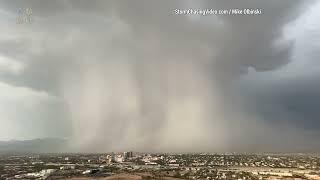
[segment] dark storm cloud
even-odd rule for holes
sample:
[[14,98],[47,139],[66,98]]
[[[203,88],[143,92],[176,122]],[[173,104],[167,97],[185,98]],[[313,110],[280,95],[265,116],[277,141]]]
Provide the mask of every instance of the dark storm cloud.
[[255,107],[250,110],[262,115],[267,122],[276,124],[286,122],[300,128],[316,131],[320,128],[320,124],[317,117],[319,117],[320,113],[318,109],[319,105],[319,99],[320,95],[319,93],[320,85],[318,81],[320,74],[318,73],[312,76],[300,77],[292,79],[267,81],[263,82],[264,78],[259,78],[262,82],[255,82],[256,86],[254,87],[249,83],[244,83],[241,91],[252,104],[248,107]]
[[[96,1],[93,3],[86,1],[80,1],[77,3],[71,3],[67,1],[54,1],[50,2],[28,1],[23,2],[15,1],[5,4],[14,14],[17,9],[23,7],[29,7],[33,8],[35,17],[44,18],[48,18],[38,24],[37,28],[52,29],[52,33],[55,37],[72,35],[70,29],[80,28],[81,33],[90,40],[95,41],[104,40],[104,30],[109,26],[101,20],[115,17],[129,25],[128,27],[136,37],[122,38],[114,38],[113,43],[121,49],[128,48],[137,50],[132,52],[136,61],[143,61],[145,53],[155,53],[164,51],[171,56],[171,54],[183,54],[196,57],[201,55],[192,53],[193,49],[210,48],[214,52],[218,52],[211,58],[219,60],[209,60],[212,66],[209,71],[217,67],[213,73],[220,76],[219,79],[237,74],[247,67],[251,66],[258,70],[271,70],[287,63],[288,63],[291,44],[290,42],[285,43],[280,47],[275,47],[274,44],[277,39],[281,37],[282,27],[287,23],[300,14],[299,9],[300,1],[272,1],[268,2],[258,1],[232,2],[223,2],[203,1],[199,4],[190,2],[177,1],[172,3],[166,3],[142,1],[140,3],[123,1],[119,2],[112,1],[108,2]],[[215,22],[205,24],[201,24],[201,19],[191,23],[189,18],[185,16],[179,16],[173,15],[174,8],[211,8],[218,9],[241,8],[249,8],[261,8],[264,12],[262,16],[218,16],[224,24],[223,28],[216,27]],[[57,59],[72,59],[72,57],[61,57],[64,56],[70,56],[70,53],[53,51],[49,49],[49,55],[43,55],[48,58]],[[162,49],[153,50],[143,49],[144,44],[150,42]],[[15,46],[25,46],[31,39],[25,39]],[[159,42],[153,42],[151,38],[155,36],[163,37],[156,40]],[[55,82],[50,76],[45,81]],[[44,60],[39,60],[40,66],[45,67],[41,65]],[[211,17],[202,17],[210,21]],[[3,44],[3,51],[8,46]],[[36,59],[43,59],[42,54]],[[64,41],[58,42],[62,47]],[[47,76],[56,74],[48,72]],[[201,57],[196,61],[203,61]],[[47,89],[55,88],[55,84],[53,86]],[[150,38],[144,41],[142,38]],[[130,44],[132,41],[137,41],[133,44]],[[50,27],[40,27],[44,25]],[[40,42],[45,45],[46,42]],[[38,74],[30,72],[29,74]]]
[[[71,132],[76,146],[84,150],[95,151],[123,149],[145,150],[194,151],[241,150],[260,151],[259,146],[264,143],[270,144],[270,150],[283,150],[300,146],[304,138],[309,137],[308,133],[299,129],[298,134],[295,130],[299,117],[304,115],[312,105],[312,101],[291,100],[293,94],[271,89],[261,92],[254,89],[261,83],[250,82],[248,90],[238,83],[239,77],[246,74],[248,67],[252,67],[257,71],[275,71],[287,65],[291,59],[294,41],[283,38],[283,27],[300,16],[311,2],[293,1],[246,1],[169,1],[164,2],[154,1],[18,1],[2,2],[4,10],[14,15],[18,8],[33,8],[34,24],[20,26],[12,24],[7,25],[1,38],[0,47],[0,54],[20,61],[26,66],[20,74],[1,73],[1,81],[12,85],[29,87],[37,91],[45,91],[63,100],[69,115],[65,115],[66,122],[71,122]],[[264,14],[255,16],[191,16],[173,14],[176,8],[180,9],[197,8],[227,9],[232,8],[261,8]],[[292,115],[297,119],[281,132],[275,119],[285,123]],[[281,143],[282,137],[300,137],[304,137],[286,146]],[[265,96],[274,104],[281,105],[264,108]],[[279,141],[272,142],[275,136],[280,136]],[[258,93],[246,96],[245,92]],[[273,135],[264,137],[261,132]],[[296,90],[303,97],[304,92]],[[291,103],[296,105],[287,108]]]

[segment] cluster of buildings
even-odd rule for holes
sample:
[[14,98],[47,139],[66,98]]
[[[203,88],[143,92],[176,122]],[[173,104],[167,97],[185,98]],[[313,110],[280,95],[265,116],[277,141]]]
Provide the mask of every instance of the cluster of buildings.
[[266,179],[270,178],[281,179],[311,179],[315,180],[320,179],[320,155],[284,154],[170,154],[156,153],[152,154],[148,153],[118,152],[120,153],[92,154],[46,154],[32,155],[10,156],[0,156],[0,179],[26,179],[30,178],[39,179],[44,179],[48,177],[104,177],[122,173],[133,174],[147,173],[154,179],[161,177],[169,177],[183,179],[235,179],[239,180],[254,179]]
[[19,174],[14,176],[14,178],[19,179],[45,179],[49,177],[52,173],[56,171],[55,169],[45,169],[38,172],[35,172],[23,174]]
[[124,162],[129,161],[133,158],[133,152],[131,151],[127,152],[119,153],[113,153],[105,155],[103,155],[99,157],[99,161],[103,163],[103,162],[108,163],[120,163]]

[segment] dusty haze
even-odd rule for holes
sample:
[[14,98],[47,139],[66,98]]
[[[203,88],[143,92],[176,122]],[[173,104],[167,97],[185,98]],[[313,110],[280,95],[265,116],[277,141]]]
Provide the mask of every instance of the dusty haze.
[[[97,152],[125,150],[144,151],[248,151],[252,152],[267,151],[318,151],[320,147],[318,140],[320,127],[318,110],[320,99],[319,69],[320,25],[317,20],[320,16],[320,3],[313,1],[284,0],[277,1],[161,1],[54,1],[26,1],[0,1],[0,22],[2,29],[0,36],[0,108],[1,116],[0,139],[27,139],[49,137],[59,137],[68,138],[71,147],[74,151]],[[249,16],[207,15],[174,15],[174,9],[201,9],[258,8],[263,10],[263,15]],[[34,21],[30,24],[16,24],[17,8],[32,8]]]

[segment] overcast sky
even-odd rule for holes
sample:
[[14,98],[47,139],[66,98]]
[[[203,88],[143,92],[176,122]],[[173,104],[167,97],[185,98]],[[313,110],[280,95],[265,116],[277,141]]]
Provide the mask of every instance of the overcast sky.
[[[58,137],[68,138],[71,145],[79,151],[100,151],[123,150],[152,151],[320,151],[320,110],[320,2],[314,1],[285,0],[191,1],[133,1],[129,0],[115,1],[82,1],[78,0],[62,1],[55,0],[51,1],[31,0],[21,1],[0,1],[0,140]],[[258,8],[262,10],[262,15],[175,15],[174,9],[203,9]],[[26,7],[32,9],[32,23],[17,23],[20,8],[24,11]]]

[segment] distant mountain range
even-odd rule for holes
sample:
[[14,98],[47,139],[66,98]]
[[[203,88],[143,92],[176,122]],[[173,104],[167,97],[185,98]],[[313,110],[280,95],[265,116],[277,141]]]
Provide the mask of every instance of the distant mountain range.
[[0,141],[0,153],[51,153],[64,152],[68,152],[68,140],[64,139],[56,138],[46,138],[42,139],[24,140],[22,140]]

